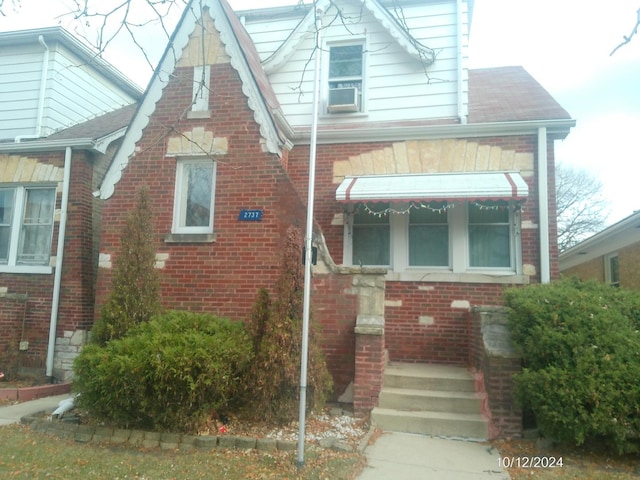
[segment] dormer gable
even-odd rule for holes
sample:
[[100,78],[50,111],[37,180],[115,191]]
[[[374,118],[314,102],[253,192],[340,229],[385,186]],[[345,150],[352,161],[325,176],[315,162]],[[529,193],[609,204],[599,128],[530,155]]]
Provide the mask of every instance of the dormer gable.
[[[409,33],[389,11],[376,0],[352,0],[370,13],[390,35],[410,56],[428,66],[434,62],[435,58],[434,50],[415,39]],[[315,34],[317,11],[327,12],[330,7],[340,8],[331,0],[320,0],[315,3],[315,8],[310,9],[294,30],[273,54],[262,63],[266,73],[270,74],[278,70],[291,59],[292,54],[300,47],[305,37]]]

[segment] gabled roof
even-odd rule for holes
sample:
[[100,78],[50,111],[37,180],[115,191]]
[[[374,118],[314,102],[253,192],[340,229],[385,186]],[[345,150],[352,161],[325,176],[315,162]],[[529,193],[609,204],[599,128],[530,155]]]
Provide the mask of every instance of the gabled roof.
[[[415,59],[428,65],[434,62],[435,55],[433,50],[417,41],[403,28],[395,17],[377,0],[355,0],[362,4],[394,39],[402,47]],[[264,70],[268,73],[274,72],[287,63],[295,51],[300,47],[300,43],[309,35],[315,34],[317,11],[326,12],[333,2],[332,0],[319,0],[314,4],[315,8],[309,7],[308,12],[278,49],[268,58],[263,63]]]
[[468,123],[487,123],[500,122],[571,119],[570,115],[522,66],[507,66],[500,67],[469,70],[469,106]]
[[131,104],[52,134],[47,137],[25,140],[18,142],[10,141],[0,142],[0,153],[4,152],[8,153],[22,151],[59,151],[70,147],[78,149],[87,149],[105,153],[110,143],[124,135],[136,108],[136,104]]
[[260,128],[265,150],[270,153],[282,155],[282,150],[291,146],[286,136],[278,127],[278,118],[283,118],[278,101],[264,72],[252,41],[226,0],[190,0],[170,40],[163,56],[153,75],[143,99],[140,103],[121,146],[107,172],[99,193],[101,198],[105,199],[111,196],[139,140],[166,86],[197,23],[206,8],[214,22],[232,66],[238,73],[242,82],[243,93],[248,97],[248,106],[253,110],[255,119]]
[[632,214],[566,250],[559,255],[560,269],[562,271],[616,251],[634,244],[640,244],[640,209]]

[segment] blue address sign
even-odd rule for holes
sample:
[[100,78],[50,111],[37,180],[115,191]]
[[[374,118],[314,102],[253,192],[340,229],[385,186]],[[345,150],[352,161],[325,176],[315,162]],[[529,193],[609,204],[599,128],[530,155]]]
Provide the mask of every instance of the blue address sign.
[[262,219],[263,211],[258,209],[244,209],[240,211],[238,219],[240,221],[259,221]]

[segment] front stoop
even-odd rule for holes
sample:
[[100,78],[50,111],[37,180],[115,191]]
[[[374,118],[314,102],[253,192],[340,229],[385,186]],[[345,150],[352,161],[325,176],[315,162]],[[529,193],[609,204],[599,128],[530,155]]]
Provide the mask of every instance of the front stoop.
[[377,406],[371,412],[372,421],[383,430],[395,431],[439,436],[483,440],[488,438],[488,420],[481,415],[483,398],[475,393],[473,376],[463,367],[422,364],[412,364],[391,362],[385,369],[384,379]]

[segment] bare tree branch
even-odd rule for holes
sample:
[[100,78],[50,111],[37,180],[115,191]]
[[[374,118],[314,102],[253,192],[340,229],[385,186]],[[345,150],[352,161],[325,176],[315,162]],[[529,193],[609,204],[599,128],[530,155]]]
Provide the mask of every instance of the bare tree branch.
[[634,36],[638,33],[638,29],[640,28],[640,7],[637,11],[637,17],[635,25],[632,30],[630,34],[627,36],[623,36],[623,40],[619,45],[614,48],[610,54],[611,57],[619,48],[629,43]]
[[572,168],[558,163],[556,170],[556,195],[558,226],[558,248],[563,251],[604,228],[606,217],[608,213],[608,203],[602,193],[602,183],[584,170]]

